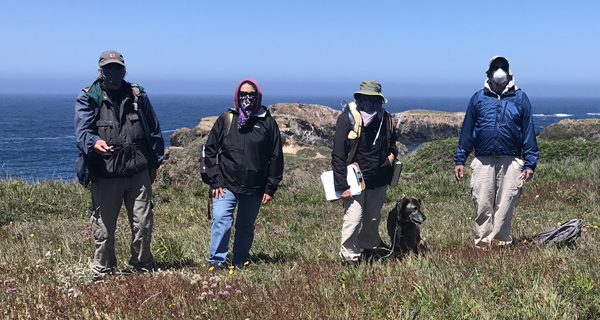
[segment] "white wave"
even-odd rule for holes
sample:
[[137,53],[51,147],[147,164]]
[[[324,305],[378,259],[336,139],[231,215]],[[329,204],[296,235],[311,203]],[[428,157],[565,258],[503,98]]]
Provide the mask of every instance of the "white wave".
[[574,115],[572,114],[570,114],[558,113],[556,114],[533,114],[534,117],[569,117]]
[[49,137],[22,137],[4,138],[0,138],[0,141],[15,141],[13,142],[21,141],[40,140],[58,140],[73,139],[75,138],[74,134],[73,136],[69,136]]
[[600,116],[600,113],[587,113],[587,115],[598,116]]
[[177,130],[163,130],[162,133],[171,133]]

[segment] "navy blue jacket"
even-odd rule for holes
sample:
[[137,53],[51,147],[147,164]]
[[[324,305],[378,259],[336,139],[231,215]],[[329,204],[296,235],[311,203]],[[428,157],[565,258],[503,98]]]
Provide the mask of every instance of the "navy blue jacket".
[[[100,139],[96,122],[99,114],[99,105],[102,101],[102,95],[98,79],[88,90],[82,90],[77,98],[75,106],[75,130],[76,142],[79,153],[76,162],[76,173],[79,181],[82,185],[86,186],[89,181],[89,176],[86,172],[87,165],[86,158],[93,156],[97,156],[94,149],[95,142]],[[164,142],[159,123],[153,108],[147,96],[142,87],[139,87],[141,91],[138,96],[138,106],[142,111],[145,116],[149,130],[150,143],[151,145],[149,149],[150,159],[147,159],[150,167],[157,168],[160,166],[164,158]]]
[[529,169],[535,170],[539,154],[532,115],[530,102],[526,94],[520,89],[513,87],[499,95],[485,87],[473,95],[469,103],[465,116],[454,160],[457,165],[463,165],[474,147],[476,156],[503,155],[522,156],[524,160],[523,170]]

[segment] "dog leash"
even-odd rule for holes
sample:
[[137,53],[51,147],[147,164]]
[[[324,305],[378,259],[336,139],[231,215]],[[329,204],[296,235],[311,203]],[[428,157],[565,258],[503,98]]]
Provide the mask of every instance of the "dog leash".
[[396,226],[394,234],[394,236],[390,253],[385,256],[379,258],[378,262],[380,262],[384,259],[388,258],[390,256],[394,253],[395,244],[398,227]]

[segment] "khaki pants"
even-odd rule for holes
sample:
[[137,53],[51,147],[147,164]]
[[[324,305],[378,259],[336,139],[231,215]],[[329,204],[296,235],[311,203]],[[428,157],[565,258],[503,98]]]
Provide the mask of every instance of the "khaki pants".
[[512,242],[512,238],[510,234],[512,216],[516,202],[520,195],[524,181],[521,176],[523,164],[523,160],[517,157],[503,155],[501,156],[481,156],[474,159],[471,165],[472,172],[471,183],[471,193],[477,215],[474,228],[474,240],[476,246],[485,246],[496,240],[506,244]]
[[343,223],[340,256],[346,261],[355,261],[359,259],[361,252],[361,248],[374,250],[378,247],[381,241],[378,229],[381,215],[381,209],[386,197],[387,185],[372,190],[368,189],[363,190],[360,195],[354,196],[352,199],[344,201],[344,218]]
[[106,179],[100,178],[95,178],[91,185],[92,203],[93,207],[90,219],[93,234],[95,241],[94,266],[93,270],[95,274],[107,273],[117,266],[114,244],[115,240],[115,232],[119,211],[124,201],[127,211],[132,235],[130,264],[136,269],[154,269],[154,260],[150,249],[151,237],[153,225],[153,214],[151,208],[151,202],[152,188],[148,170],[144,170],[130,177]]

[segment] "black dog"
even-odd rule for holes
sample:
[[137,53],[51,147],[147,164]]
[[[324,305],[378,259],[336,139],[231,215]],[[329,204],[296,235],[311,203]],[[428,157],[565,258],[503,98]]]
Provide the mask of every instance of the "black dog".
[[419,225],[427,219],[421,211],[422,201],[415,197],[408,196],[397,202],[395,208],[389,212],[387,223],[387,227],[391,242],[394,245],[393,252],[404,254],[412,252],[419,255],[419,249],[426,250],[427,247],[425,241],[421,239]]

